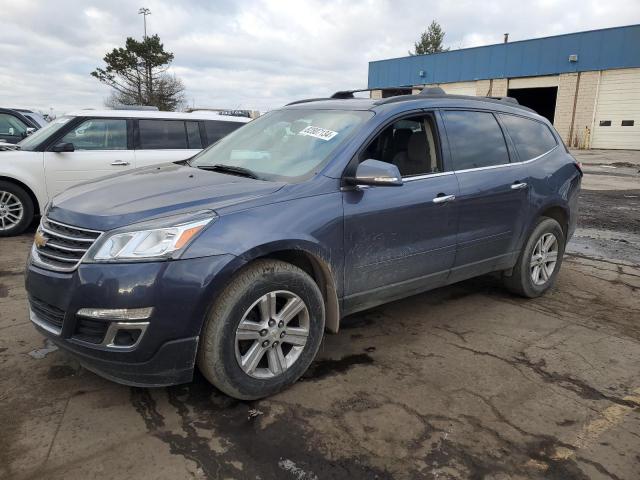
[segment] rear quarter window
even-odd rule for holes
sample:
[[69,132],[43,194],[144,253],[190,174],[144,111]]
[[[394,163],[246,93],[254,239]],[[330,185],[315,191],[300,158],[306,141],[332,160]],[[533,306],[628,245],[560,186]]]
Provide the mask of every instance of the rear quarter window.
[[537,121],[521,117],[511,115],[501,114],[501,119],[516,148],[520,161],[526,161],[539,156],[551,150],[556,147],[557,143],[554,136],[547,125]]

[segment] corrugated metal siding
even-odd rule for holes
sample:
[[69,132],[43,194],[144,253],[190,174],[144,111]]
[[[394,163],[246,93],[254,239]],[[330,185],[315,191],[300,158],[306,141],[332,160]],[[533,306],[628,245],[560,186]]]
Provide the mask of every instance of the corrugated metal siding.
[[[368,88],[378,88],[438,83],[445,83],[485,79],[550,75],[570,72],[640,67],[640,25],[591,31],[459,50],[430,55],[413,56],[369,62]],[[569,62],[568,57],[572,54],[578,54],[578,62]],[[420,70],[424,72],[424,76],[419,75]]]

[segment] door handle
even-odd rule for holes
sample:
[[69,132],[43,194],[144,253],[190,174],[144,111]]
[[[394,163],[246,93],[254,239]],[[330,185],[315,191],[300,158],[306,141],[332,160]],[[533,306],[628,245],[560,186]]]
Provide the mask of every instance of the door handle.
[[130,165],[130,162],[122,160],[116,160],[111,163],[112,166],[126,166]]
[[514,190],[527,188],[528,184],[523,182],[516,181],[516,182],[511,185],[511,189],[513,189]]
[[439,194],[439,195],[435,197],[432,201],[437,204],[446,203],[455,200],[455,195],[449,195]]

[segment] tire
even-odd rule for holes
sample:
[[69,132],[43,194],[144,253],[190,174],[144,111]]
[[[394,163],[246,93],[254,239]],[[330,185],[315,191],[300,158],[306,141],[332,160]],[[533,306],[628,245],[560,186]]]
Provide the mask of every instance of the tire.
[[13,183],[5,181],[0,181],[0,237],[14,236],[24,232],[33,220],[34,212],[34,205],[32,200],[28,193],[21,187]]
[[[324,333],[325,315],[323,297],[317,285],[309,275],[294,265],[276,260],[257,260],[243,269],[234,276],[211,308],[202,331],[197,361],[200,370],[207,380],[223,392],[232,397],[244,400],[258,399],[275,394],[296,382],[307,369],[317,354]],[[288,312],[301,308],[298,300],[302,301],[304,309],[281,327],[278,319],[286,319],[287,315],[283,315],[283,305],[296,306]],[[262,351],[262,358],[251,373],[253,362],[247,360],[244,369],[241,363],[250,358],[258,358],[249,354]],[[305,345],[300,345],[306,327],[307,333]],[[239,340],[235,334],[252,337],[246,340]],[[278,373],[278,366],[283,364],[287,367]],[[297,346],[286,342],[290,339],[296,340]],[[265,311],[277,312],[268,316]],[[238,331],[241,321],[244,328]],[[256,326],[260,321],[260,330]],[[265,347],[265,340],[270,346]]]
[[[518,295],[529,298],[534,298],[542,295],[555,284],[562,262],[566,243],[564,232],[560,225],[556,220],[546,217],[541,217],[534,228],[521,252],[510,276],[503,276],[503,280],[507,289]],[[553,249],[543,257],[540,253],[538,242],[548,240],[550,235],[555,238],[556,260],[552,267],[550,263],[544,261],[554,258],[551,254]],[[534,261],[541,262],[537,274],[532,264]],[[534,276],[538,277],[539,282],[534,281]],[[544,269],[541,263],[545,263]]]

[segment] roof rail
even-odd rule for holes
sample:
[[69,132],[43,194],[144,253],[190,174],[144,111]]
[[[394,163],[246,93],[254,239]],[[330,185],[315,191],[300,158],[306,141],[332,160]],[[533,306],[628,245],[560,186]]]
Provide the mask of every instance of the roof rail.
[[[303,99],[291,102],[285,105],[286,106],[317,101],[336,99],[351,99],[356,98],[353,93],[365,92],[369,92],[375,90],[383,90],[386,88],[380,87],[374,88],[368,88],[348,90],[338,91],[334,93],[329,97],[325,98],[315,98]],[[390,88],[397,89],[412,88],[408,86],[397,86],[393,87],[387,87]]]
[[329,97],[315,98],[303,99],[291,102],[285,105],[286,106],[312,102],[326,100],[347,99],[351,99],[355,98],[354,93],[376,90],[377,89],[357,89],[351,90],[338,91],[334,93]]
[[340,91],[335,92],[330,98],[333,99],[350,99],[355,98],[353,94],[355,93],[362,92],[370,91],[375,90],[379,90],[376,88],[367,88],[365,89],[360,89]]
[[424,87],[418,95],[424,96],[429,95],[446,95],[446,93],[442,88],[438,87]]
[[516,98],[507,96],[501,96],[503,97],[495,96],[489,96],[485,97],[488,98],[501,101],[510,103],[517,104],[519,105],[519,101]]
[[284,106],[287,106],[306,103],[313,102],[317,101],[328,100],[328,98],[322,98],[318,97],[320,98],[313,98],[297,100],[289,103]]

